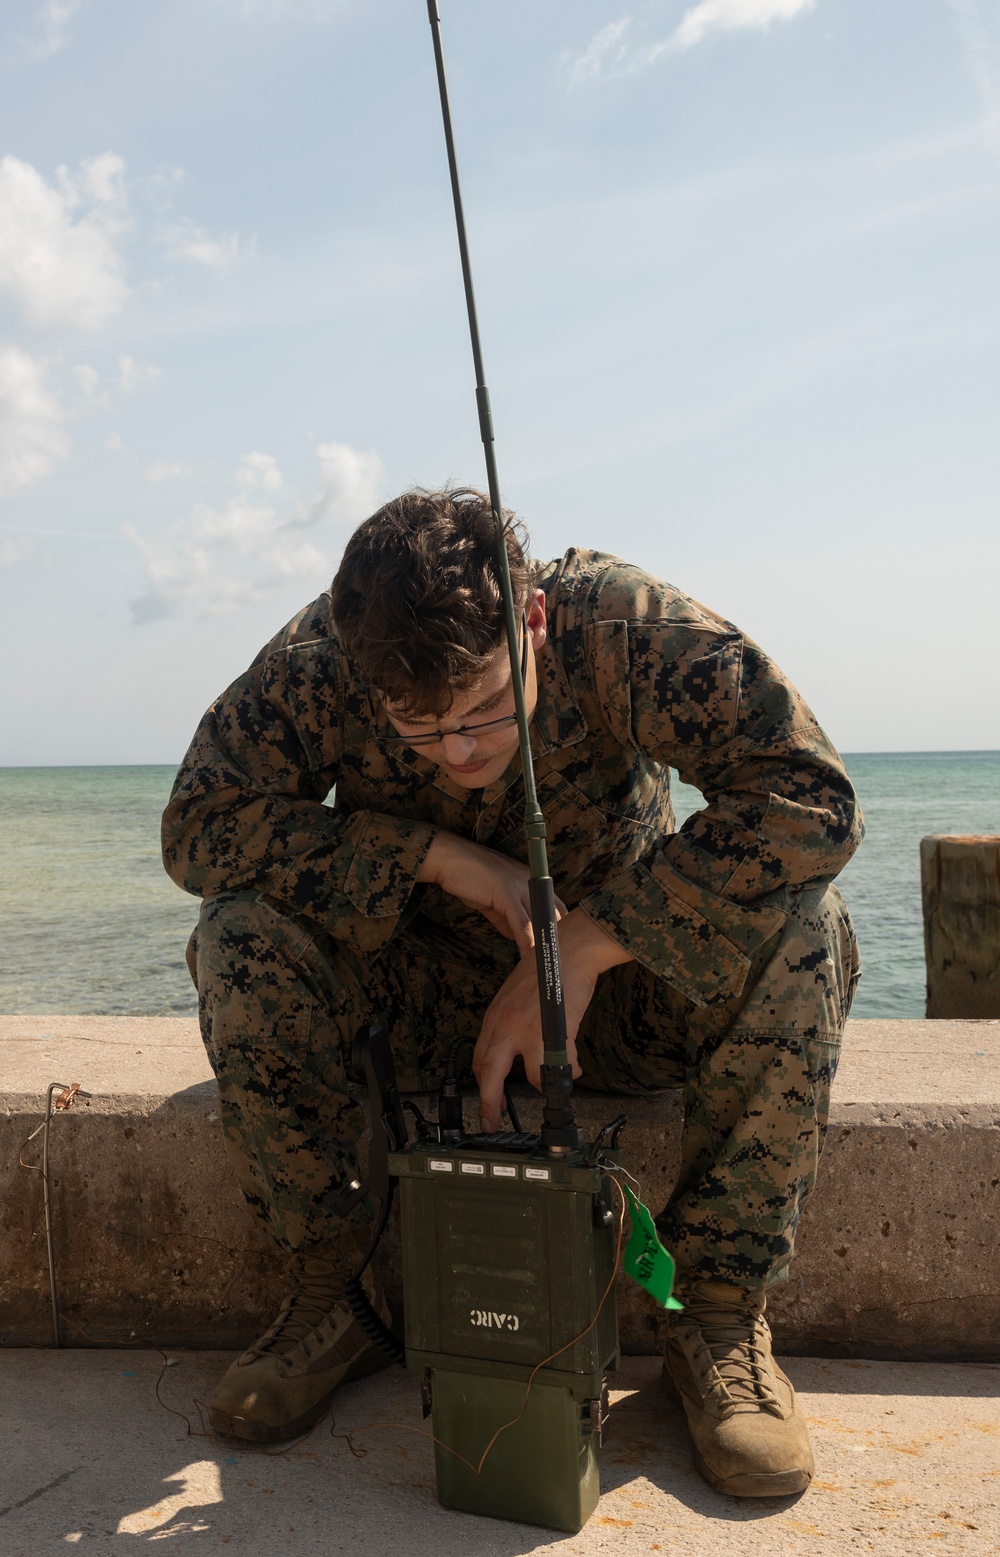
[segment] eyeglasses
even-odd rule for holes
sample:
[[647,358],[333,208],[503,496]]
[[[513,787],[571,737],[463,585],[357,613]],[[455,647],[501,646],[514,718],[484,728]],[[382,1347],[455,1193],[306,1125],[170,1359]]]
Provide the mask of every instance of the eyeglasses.
[[[402,746],[419,747],[439,742],[449,735],[467,736],[488,733],[516,725],[517,711],[493,720],[462,726],[450,731],[437,730],[410,735],[381,736],[382,744],[395,747]],[[520,667],[520,675],[522,688],[525,682],[528,649],[526,616],[522,613],[522,649]]]

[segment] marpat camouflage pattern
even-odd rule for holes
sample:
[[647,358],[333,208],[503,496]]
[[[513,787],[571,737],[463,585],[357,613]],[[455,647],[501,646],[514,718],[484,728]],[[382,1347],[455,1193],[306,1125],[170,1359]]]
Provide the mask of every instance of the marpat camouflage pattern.
[[[578,1038],[586,1082],[617,1091],[683,1085],[686,1118],[681,1177],[660,1222],[680,1266],[760,1286],[786,1272],[801,1208],[814,1180],[838,1049],[859,966],[844,902],[829,883],[854,852],[862,832],[860,810],[841,761],[802,699],[767,656],[730,623],[639,569],[601,553],[572,549],[537,577],[546,595],[549,638],[537,656],[539,690],[531,737],[556,892],[570,909],[580,906],[637,960],[603,974]],[[520,759],[487,789],[463,789],[417,751],[383,745],[392,728],[337,640],[326,593],[288,624],[202,719],[163,816],[164,863],[178,885],[206,899],[190,955],[199,990],[203,1033],[218,1076],[224,1129],[246,1196],[286,1249],[338,1237],[330,1203],[353,1163],[363,1115],[347,1090],[343,1062],[357,1028],[376,1017],[388,1027],[403,1088],[434,1086],[452,1040],[477,1037],[483,1013],[516,959],[516,950],[479,915],[415,876],[438,827],[525,861]],[[707,804],[675,833],[668,768],[702,792]]]

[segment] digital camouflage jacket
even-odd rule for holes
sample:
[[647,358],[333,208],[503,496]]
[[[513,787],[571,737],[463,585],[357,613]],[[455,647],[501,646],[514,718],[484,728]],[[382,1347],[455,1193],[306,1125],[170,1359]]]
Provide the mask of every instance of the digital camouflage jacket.
[[[862,837],[860,809],[842,763],[800,695],[760,648],[729,623],[669,585],[605,553],[574,549],[539,569],[537,582],[547,595],[548,641],[537,657],[539,692],[531,733],[538,791],[548,830],[550,868],[557,893],[570,908],[579,905],[636,958],[700,1006],[740,993],[753,952],[782,926],[790,889],[834,877]],[[163,820],[164,861],[174,882],[200,896],[253,887],[364,955],[374,955],[395,931],[480,940],[488,957],[498,935],[482,917],[415,877],[437,827],[526,860],[520,760],[486,789],[463,790],[415,750],[386,748],[380,737],[394,732],[338,640],[326,592],[291,621],[205,714],[179,772]],[[668,768],[703,794],[705,806],[675,832]]]

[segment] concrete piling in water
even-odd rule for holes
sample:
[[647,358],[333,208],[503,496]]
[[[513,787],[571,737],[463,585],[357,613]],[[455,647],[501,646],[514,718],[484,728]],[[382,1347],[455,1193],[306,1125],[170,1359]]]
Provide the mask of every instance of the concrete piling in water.
[[921,876],[927,983],[927,1018],[987,1019],[1000,1017],[1000,835],[933,835],[921,839]]

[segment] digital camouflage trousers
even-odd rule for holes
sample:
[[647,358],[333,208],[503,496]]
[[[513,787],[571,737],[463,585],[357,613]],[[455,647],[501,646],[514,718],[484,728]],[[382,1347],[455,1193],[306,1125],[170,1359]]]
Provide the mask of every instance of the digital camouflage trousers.
[[[801,1211],[815,1181],[841,1038],[860,968],[848,912],[836,887],[821,885],[772,898],[788,915],[782,930],[757,952],[740,996],[699,1008],[639,963],[617,966],[602,976],[577,1038],[584,1085],[624,1095],[675,1087],[683,1089],[684,1118],[680,1173],[658,1224],[681,1269],[760,1289],[786,1275]],[[418,917],[369,959],[252,891],[207,898],[188,948],[188,963],[198,988],[202,1034],[216,1075],[225,1140],[247,1200],[285,1251],[344,1238],[332,1208],[338,1189],[356,1171],[356,1148],[367,1114],[346,1073],[353,1037],[362,1025],[379,1019],[391,1040],[401,1091],[431,1090],[439,1082],[448,1048],[456,1038],[476,1038],[484,1012],[514,962],[513,948],[496,935],[464,948]]]

